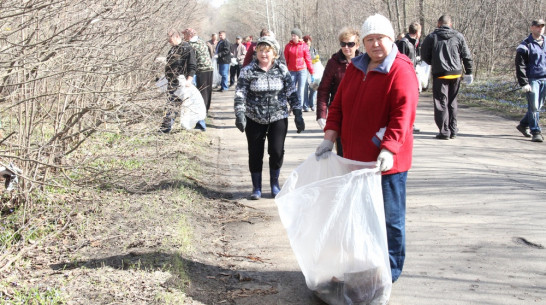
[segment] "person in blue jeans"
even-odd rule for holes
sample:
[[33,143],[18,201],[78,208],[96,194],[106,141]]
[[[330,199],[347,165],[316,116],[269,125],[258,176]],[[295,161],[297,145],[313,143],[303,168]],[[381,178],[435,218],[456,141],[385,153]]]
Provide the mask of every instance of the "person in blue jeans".
[[[318,85],[314,88],[311,84],[313,84],[313,81],[305,81],[305,93],[304,98],[303,111],[315,111],[316,98]],[[305,35],[302,40],[308,45],[310,53],[312,64],[314,64],[320,61],[318,52],[312,45],[312,37],[309,35]]]
[[229,75],[231,60],[231,45],[227,39],[225,31],[220,31],[218,36],[220,40],[219,41],[216,47],[216,53],[219,73],[221,76],[221,88],[216,92],[223,92],[228,90],[229,86]]
[[297,93],[303,109],[303,104],[306,95],[305,86],[307,82],[308,72],[311,76],[311,82],[315,81],[313,76],[314,72],[310,56],[309,47],[302,41],[302,33],[300,29],[296,28],[291,31],[291,39],[284,49],[284,57],[293,82],[297,89]]
[[546,52],[544,46],[546,36],[544,35],[545,27],[544,19],[532,20],[530,28],[531,33],[526,39],[521,42],[517,48],[515,61],[517,78],[522,90],[526,95],[528,103],[528,110],[516,128],[526,137],[532,137],[531,142],[544,142],[539,123],[539,112],[544,103],[546,95]]
[[396,281],[402,273],[406,253],[405,248],[406,182],[408,172],[412,165],[413,135],[412,128],[415,118],[418,99],[418,81],[411,61],[405,56],[399,53],[394,44],[394,31],[390,22],[386,17],[379,14],[366,18],[361,30],[362,41],[367,52],[353,58],[345,73],[344,77],[328,110],[324,139],[314,152],[317,157],[328,156],[336,140],[340,136],[343,148],[343,157],[352,160],[367,162],[377,162],[378,169],[381,173],[381,180],[385,214],[385,223],[392,280]]

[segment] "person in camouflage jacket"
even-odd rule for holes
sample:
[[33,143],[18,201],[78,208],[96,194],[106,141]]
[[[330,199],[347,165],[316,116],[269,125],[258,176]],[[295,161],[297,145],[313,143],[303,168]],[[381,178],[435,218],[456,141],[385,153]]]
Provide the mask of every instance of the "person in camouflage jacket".
[[203,40],[198,37],[196,31],[191,28],[184,29],[184,39],[189,42],[189,43],[195,51],[196,55],[196,86],[199,90],[204,100],[207,112],[210,108],[212,92],[213,74],[213,68],[208,46]]
[[285,139],[287,134],[289,110],[288,104],[292,109],[298,134],[305,129],[300,100],[286,65],[280,63],[277,59],[279,55],[279,44],[272,37],[264,36],[258,40],[256,48],[256,59],[250,64],[242,69],[236,88],[234,102],[234,108],[236,116],[236,125],[239,130],[246,133],[249,156],[249,167],[251,174],[253,186],[253,191],[250,199],[255,200],[261,198],[261,183],[265,138],[268,140],[268,146],[271,192],[274,198],[280,190],[278,180],[283,160]]

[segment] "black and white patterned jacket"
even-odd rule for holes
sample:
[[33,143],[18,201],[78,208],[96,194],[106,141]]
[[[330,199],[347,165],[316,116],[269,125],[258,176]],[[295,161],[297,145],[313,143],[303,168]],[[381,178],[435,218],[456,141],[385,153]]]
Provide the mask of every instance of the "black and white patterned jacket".
[[257,60],[253,60],[252,63],[244,67],[241,71],[237,84],[235,93],[234,106],[235,114],[242,112],[250,119],[261,124],[267,124],[289,117],[288,105],[293,109],[302,109],[295,86],[292,82],[291,76],[286,65],[276,60],[271,68],[267,72],[259,67]]

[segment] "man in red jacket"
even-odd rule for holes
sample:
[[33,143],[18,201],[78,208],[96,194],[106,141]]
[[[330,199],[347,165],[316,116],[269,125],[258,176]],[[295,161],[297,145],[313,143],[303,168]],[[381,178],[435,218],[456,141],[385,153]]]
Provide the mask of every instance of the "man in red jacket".
[[414,122],[418,98],[418,85],[412,62],[407,57],[400,54],[394,43],[394,32],[390,21],[382,15],[377,14],[367,18],[362,27],[361,32],[366,53],[354,58],[348,67],[330,107],[325,128],[324,141],[317,147],[316,156],[324,156],[332,149],[336,136],[340,135],[343,148],[343,156],[349,159],[367,162],[376,161],[382,174],[382,185],[392,282],[396,281],[401,274],[405,258],[405,232],[406,186],[407,173],[411,166],[413,143],[412,127]]

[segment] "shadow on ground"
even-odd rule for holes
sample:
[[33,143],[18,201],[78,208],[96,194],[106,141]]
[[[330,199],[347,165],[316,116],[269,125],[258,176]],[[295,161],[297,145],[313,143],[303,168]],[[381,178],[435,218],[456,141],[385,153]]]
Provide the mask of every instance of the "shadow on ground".
[[[264,297],[273,300],[280,300],[280,291],[284,289],[294,289],[294,287],[283,287],[284,283],[278,280],[292,278],[301,285],[301,290],[307,289],[302,272],[288,271],[276,272],[228,269],[199,262],[188,259],[176,253],[136,251],[132,251],[127,254],[95,259],[83,260],[49,265],[52,270],[95,269],[109,267],[121,270],[140,270],[148,272],[161,271],[168,271],[173,275],[162,286],[171,289],[179,289],[195,300],[207,304],[217,304],[221,303],[232,304],[236,300],[236,304],[251,304],[258,300],[265,301]],[[281,304],[312,304],[317,305],[324,304],[310,292],[302,295],[303,299],[286,301]],[[250,262],[256,258],[240,256],[234,259],[246,260]],[[261,269],[262,262],[256,261],[256,269]],[[271,304],[267,302],[261,304]]]

